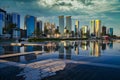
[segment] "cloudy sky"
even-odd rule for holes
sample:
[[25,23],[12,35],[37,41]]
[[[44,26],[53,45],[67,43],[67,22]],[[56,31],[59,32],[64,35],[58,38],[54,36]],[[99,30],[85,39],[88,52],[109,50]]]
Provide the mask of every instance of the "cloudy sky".
[[80,27],[84,26],[82,25],[86,25],[90,26],[90,20],[94,19],[98,19],[102,20],[102,25],[104,25],[108,27],[109,29],[110,27],[114,28],[114,34],[120,35],[120,0],[0,0],[0,8],[3,8],[9,12],[16,12],[20,14],[21,16],[21,28],[23,28],[24,16],[28,14],[28,15],[32,15],[38,17],[38,19],[45,21],[55,22],[57,26],[58,24],[58,17],[59,15],[63,15],[67,16],[68,15],[72,16],[72,24],[74,27],[74,21],[78,19],[80,22]]

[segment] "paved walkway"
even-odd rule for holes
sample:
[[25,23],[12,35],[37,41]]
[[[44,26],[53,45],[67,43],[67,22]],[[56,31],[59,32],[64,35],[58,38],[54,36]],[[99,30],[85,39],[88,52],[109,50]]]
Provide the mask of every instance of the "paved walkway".
[[35,51],[31,52],[26,52],[20,53],[10,54],[4,55],[0,55],[0,58],[12,57],[17,56],[29,54],[34,54],[32,53],[37,54],[45,53],[42,51]]

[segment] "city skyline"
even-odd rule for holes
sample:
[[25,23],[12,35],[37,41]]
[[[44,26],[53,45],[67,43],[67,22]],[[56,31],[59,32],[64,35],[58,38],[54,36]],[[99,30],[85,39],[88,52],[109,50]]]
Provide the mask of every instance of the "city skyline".
[[[20,14],[21,16],[21,28],[25,27],[24,26],[24,17],[27,15],[29,15],[37,17],[38,19],[44,21],[42,22],[48,21],[56,23],[56,26],[59,26],[59,20],[58,16],[64,15],[65,16],[72,16],[72,29],[74,29],[76,19],[77,20],[79,20],[80,24],[80,28],[84,25],[88,25],[90,29],[90,21],[94,19],[100,19],[102,22],[101,26],[106,26],[108,28],[114,28],[115,31],[114,32],[115,35],[120,35],[119,28],[120,30],[120,22],[119,24],[120,19],[119,14],[120,16],[119,3],[120,5],[120,0],[112,0],[111,2],[108,0],[100,0],[102,1],[94,0],[61,0],[33,0],[35,1],[29,0],[25,0],[27,1],[21,0],[6,0],[4,1],[0,1],[0,8],[4,8],[6,11],[11,12],[16,12]],[[12,5],[13,4],[15,5]]]

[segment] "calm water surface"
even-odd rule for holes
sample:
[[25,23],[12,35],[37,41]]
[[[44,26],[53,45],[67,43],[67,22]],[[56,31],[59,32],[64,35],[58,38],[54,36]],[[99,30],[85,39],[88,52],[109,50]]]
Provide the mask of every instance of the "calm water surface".
[[0,45],[0,55],[13,54],[18,54],[24,52],[39,51],[43,51],[44,53],[37,54],[33,52],[34,53],[30,54],[19,56],[3,58],[5,60],[17,62],[21,63],[25,63],[25,64],[34,62],[49,59],[64,59],[78,61],[83,61],[97,63],[109,64],[120,65],[120,43],[116,41],[85,41],[65,41],[55,42],[50,41],[46,42],[43,42],[42,45],[38,46],[16,46],[4,45]]

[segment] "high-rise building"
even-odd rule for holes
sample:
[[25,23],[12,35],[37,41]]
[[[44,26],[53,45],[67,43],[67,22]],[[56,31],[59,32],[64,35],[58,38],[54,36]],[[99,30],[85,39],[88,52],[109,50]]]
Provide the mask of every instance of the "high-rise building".
[[4,34],[3,33],[3,29],[5,26],[5,19],[6,11],[5,11],[1,9],[0,10],[0,35]]
[[35,33],[42,33],[42,21],[37,21]]
[[75,24],[76,26],[76,30],[77,28],[76,32],[78,33],[79,29],[79,22],[80,21],[76,20]]
[[11,14],[12,18],[12,24],[15,24],[16,29],[12,30],[13,32],[12,31],[13,35],[13,38],[20,38],[20,15],[17,13],[13,13]]
[[109,28],[108,30],[108,34],[111,36],[113,36],[113,28]]
[[64,33],[64,16],[59,16],[59,31],[61,35],[61,37]]
[[104,25],[102,28],[102,36],[106,35],[106,27]]
[[11,14],[12,16],[12,23],[16,25],[16,28],[20,29],[20,15],[17,13],[13,13]]
[[75,25],[75,32],[76,38],[78,36],[79,30],[79,22],[80,21],[76,20]]
[[36,17],[28,15],[26,16],[25,17],[25,27],[27,31],[27,37],[35,36],[34,35],[36,24]]
[[0,35],[4,34],[3,33],[3,28],[5,25],[4,17],[4,13],[0,12]]
[[95,20],[91,20],[91,35],[95,35]]
[[95,36],[99,38],[101,37],[101,21],[99,20],[95,20]]
[[72,30],[72,23],[71,16],[67,16],[66,19],[66,27],[69,32],[73,31]]
[[88,26],[82,26],[81,33],[81,37],[83,38],[87,38],[88,36]]
[[21,38],[26,38],[27,37],[27,33],[26,30],[22,29],[20,29],[20,34]]
[[[11,26],[12,21],[12,17],[11,13],[7,13],[6,16],[6,26],[4,27],[8,28],[9,26],[10,24]],[[10,30],[5,30],[4,33],[12,34],[12,31],[11,30],[9,31]]]

